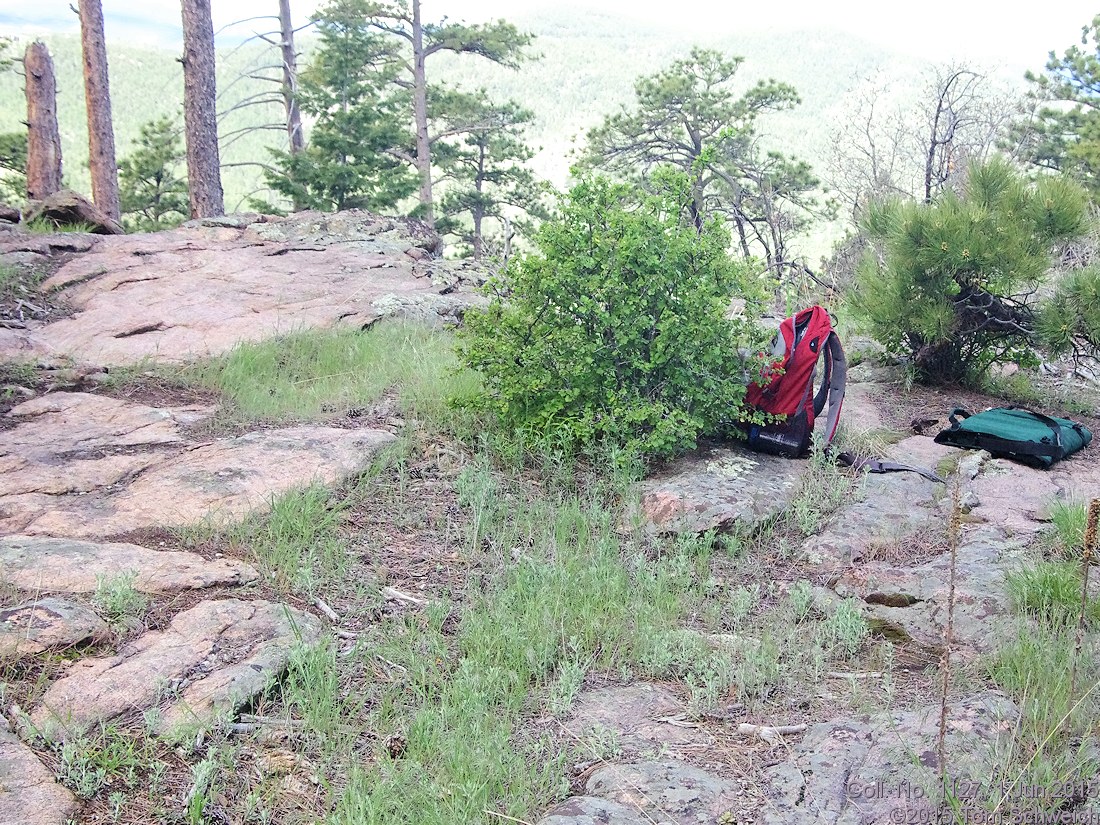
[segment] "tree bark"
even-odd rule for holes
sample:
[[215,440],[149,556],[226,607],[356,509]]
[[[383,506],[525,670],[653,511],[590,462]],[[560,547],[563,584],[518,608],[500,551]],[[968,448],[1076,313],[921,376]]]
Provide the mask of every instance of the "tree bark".
[[81,27],[83,63],[89,142],[89,165],[91,176],[93,200],[96,206],[115,221],[120,220],[119,188],[108,74],[108,67],[101,0],[79,0],[79,12]]
[[475,180],[475,189],[476,195],[474,205],[471,211],[473,226],[473,256],[476,261],[482,261],[484,254],[483,223],[485,210],[483,198],[486,160],[486,148],[483,139],[479,146],[478,165]]
[[209,217],[224,214],[224,203],[221,179],[216,114],[215,54],[210,0],[182,0],[184,54],[182,61],[184,73],[184,112],[191,218]]
[[[304,136],[299,105],[297,100],[298,88],[298,79],[294,38],[294,30],[291,15],[290,0],[279,0],[279,16],[281,33],[280,42],[283,76],[282,92],[284,101],[290,155],[296,155],[304,150]],[[301,211],[305,206],[298,198],[294,198],[292,204],[293,211]]]
[[281,34],[280,40],[283,71],[283,95],[285,104],[290,154],[297,154],[304,149],[304,138],[299,107],[297,100],[298,87],[294,33],[289,0],[279,0],[279,14]]
[[420,200],[424,211],[422,218],[434,231],[434,216],[431,171],[431,162],[427,115],[427,85],[425,65],[425,55],[421,17],[420,0],[412,0],[413,19],[412,24],[413,54],[414,61],[413,72],[414,113],[416,133],[416,163],[420,178]]
[[24,59],[28,133],[27,176],[27,195],[30,200],[41,200],[61,189],[62,173],[62,160],[60,136],[57,118],[56,85],[53,63],[46,45],[39,41],[28,45]]

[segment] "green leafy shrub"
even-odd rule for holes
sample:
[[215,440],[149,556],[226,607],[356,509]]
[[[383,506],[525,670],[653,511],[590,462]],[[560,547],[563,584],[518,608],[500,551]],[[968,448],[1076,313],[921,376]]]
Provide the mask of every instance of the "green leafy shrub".
[[694,444],[698,435],[736,417],[747,385],[746,362],[737,351],[753,342],[755,327],[747,321],[724,318],[732,296],[743,297],[752,306],[761,296],[748,267],[728,257],[729,235],[715,223],[698,232],[685,216],[690,197],[682,177],[667,173],[659,179],[655,195],[599,178],[580,183],[564,199],[558,219],[545,223],[537,237],[538,251],[513,262],[493,284],[497,294],[485,310],[468,312],[459,347],[463,361],[484,374],[485,398],[507,426],[549,436],[572,449],[587,450],[598,445],[624,446],[647,456],[665,456]]
[[1052,243],[1078,235],[1085,226],[1087,197],[1081,188],[1065,179],[1046,177],[1031,185],[1002,160],[972,166],[963,193],[949,192],[934,204],[893,201],[872,207],[863,227],[874,243],[858,272],[853,304],[868,320],[871,334],[894,354],[910,357],[916,379],[926,382],[955,382],[979,378],[996,360],[1008,359],[1026,364],[1035,361],[1031,346],[1038,342],[1037,323],[1041,309],[1035,296],[1052,262],[1050,251]]

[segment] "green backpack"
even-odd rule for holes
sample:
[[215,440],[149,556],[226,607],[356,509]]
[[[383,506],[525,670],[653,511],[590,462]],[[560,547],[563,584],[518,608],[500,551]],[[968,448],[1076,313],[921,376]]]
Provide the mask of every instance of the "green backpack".
[[957,407],[949,417],[951,427],[940,432],[934,439],[938,443],[968,449],[985,449],[995,456],[1007,458],[1042,469],[1048,469],[1056,462],[1088,446],[1092,439],[1092,433],[1082,425],[1066,419],[1051,417],[1021,408],[995,408],[974,414]]

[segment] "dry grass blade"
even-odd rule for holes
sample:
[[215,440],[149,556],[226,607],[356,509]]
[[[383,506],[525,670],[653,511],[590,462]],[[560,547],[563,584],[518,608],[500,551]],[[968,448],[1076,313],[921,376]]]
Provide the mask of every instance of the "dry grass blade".
[[948,708],[948,699],[951,677],[951,652],[953,641],[957,558],[960,536],[962,508],[961,503],[961,480],[956,477],[952,492],[952,503],[947,534],[948,548],[950,555],[947,613],[947,621],[944,636],[944,645],[941,661],[941,680],[940,713],[937,740],[938,774],[941,797],[941,811],[946,813],[947,803],[947,768],[946,739]]
[[1071,669],[1070,686],[1071,696],[1076,694],[1077,663],[1080,659],[1083,640],[1086,615],[1088,611],[1088,590],[1090,566],[1096,547],[1098,520],[1100,522],[1100,499],[1093,499],[1090,504],[1088,510],[1083,546],[1082,561],[1082,582],[1080,608],[1076,633],[1075,648]]

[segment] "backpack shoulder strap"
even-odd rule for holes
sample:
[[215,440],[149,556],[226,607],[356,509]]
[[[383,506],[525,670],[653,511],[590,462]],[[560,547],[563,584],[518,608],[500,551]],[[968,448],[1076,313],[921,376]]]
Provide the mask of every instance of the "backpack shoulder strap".
[[880,474],[891,472],[914,472],[933,482],[946,483],[945,480],[931,470],[914,465],[891,462],[864,456],[860,456],[846,451],[836,453],[836,458],[839,463],[857,470],[862,470],[873,473]]
[[825,366],[822,384],[814,400],[814,411],[817,415],[824,409],[826,396],[829,408],[825,428],[825,445],[831,444],[836,432],[845,394],[847,374],[846,359],[839,337],[835,331],[830,331],[823,348],[824,352]]

